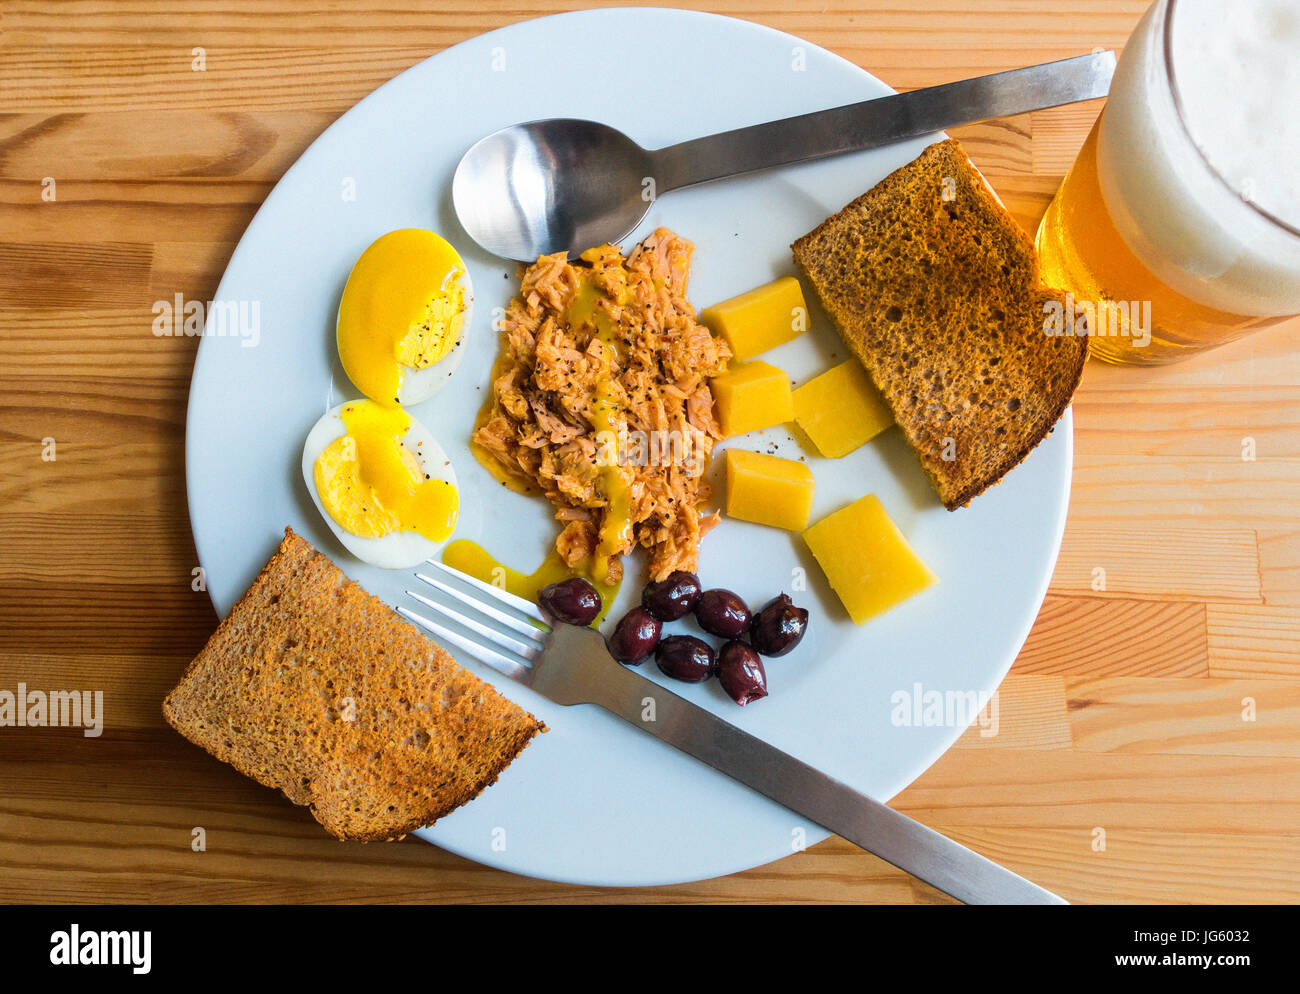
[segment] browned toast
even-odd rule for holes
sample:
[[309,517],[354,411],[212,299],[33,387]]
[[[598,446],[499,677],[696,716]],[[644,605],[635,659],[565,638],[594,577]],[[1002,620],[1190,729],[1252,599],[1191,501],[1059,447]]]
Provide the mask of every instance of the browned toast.
[[1065,294],[1042,285],[1033,244],[989,188],[955,139],[936,143],[792,245],[794,257],[843,340],[869,372],[947,509],[964,506],[1015,467],[1050,431],[1065,410],[1079,382],[1087,353],[1087,336],[1047,334],[1045,308],[1057,302],[1064,314]]
[[165,719],[185,737],[264,785],[281,789],[295,804],[307,805],[326,830],[340,839],[367,841],[393,839],[432,822],[470,800],[491,783],[545,725],[466,670],[381,601],[368,594],[289,528],[277,551],[162,704]]

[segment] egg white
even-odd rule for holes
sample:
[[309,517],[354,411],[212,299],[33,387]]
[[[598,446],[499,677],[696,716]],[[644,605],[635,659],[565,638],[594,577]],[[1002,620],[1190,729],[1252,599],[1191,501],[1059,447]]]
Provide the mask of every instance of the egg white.
[[[320,513],[341,544],[358,559],[383,569],[407,569],[437,557],[450,538],[437,543],[415,531],[397,531],[376,539],[354,535],[342,528],[326,509],[316,486],[314,468],[319,457],[330,444],[348,433],[340,413],[346,404],[341,404],[321,417],[308,434],[303,448],[302,469],[307,488]],[[412,416],[410,426],[400,441],[415,457],[423,473],[431,480],[441,480],[458,487],[455,472],[444,450],[427,428]]]

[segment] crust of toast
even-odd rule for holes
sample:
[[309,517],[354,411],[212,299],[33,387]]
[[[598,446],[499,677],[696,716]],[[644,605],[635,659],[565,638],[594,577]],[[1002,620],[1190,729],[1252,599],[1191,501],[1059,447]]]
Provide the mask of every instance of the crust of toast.
[[491,784],[545,725],[465,669],[377,598],[368,594],[289,528],[277,551],[164,700],[161,710],[168,723],[189,740],[262,784],[282,790],[293,803],[307,806],[323,827],[337,838],[364,842],[396,839],[453,811]]
[[1064,292],[1042,285],[1033,243],[1004,207],[955,139],[934,144],[792,245],[795,260],[843,340],[872,377],[946,508],[960,508],[1004,477],[1047,436],[1066,409],[1080,381],[1087,354],[1087,336],[1046,334],[1045,315],[1054,302],[1064,311]]

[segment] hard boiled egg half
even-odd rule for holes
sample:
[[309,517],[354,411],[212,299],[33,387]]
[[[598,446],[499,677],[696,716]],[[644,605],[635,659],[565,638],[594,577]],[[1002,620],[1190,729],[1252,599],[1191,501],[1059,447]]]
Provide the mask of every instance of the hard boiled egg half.
[[337,319],[337,344],[343,368],[357,389],[374,401],[387,406],[420,404],[445,386],[461,360],[472,306],[472,287],[466,266],[454,247],[433,231],[412,228],[389,232],[372,243],[355,263],[344,288]]
[[382,406],[367,400],[349,401],[326,413],[310,431],[303,449],[302,469],[307,488],[321,513],[341,543],[357,558],[381,568],[406,569],[436,556],[454,531],[459,511],[459,494],[454,470],[442,447],[428,430],[403,409]]

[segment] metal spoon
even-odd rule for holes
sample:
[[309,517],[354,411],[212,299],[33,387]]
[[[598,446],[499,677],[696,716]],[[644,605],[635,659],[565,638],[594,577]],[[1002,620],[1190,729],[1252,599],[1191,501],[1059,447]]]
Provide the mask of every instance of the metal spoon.
[[500,130],[472,145],[459,162],[452,184],[453,205],[464,229],[481,247],[498,256],[524,261],[562,251],[571,255],[604,242],[619,242],[636,228],[656,198],[674,189],[775,166],[876,147],[952,127],[1105,96],[1115,67],[1114,51],[1101,52],[917,90],[735,130],[655,150],[645,150],[619,131],[601,123],[574,119],[551,119],[524,123]]

